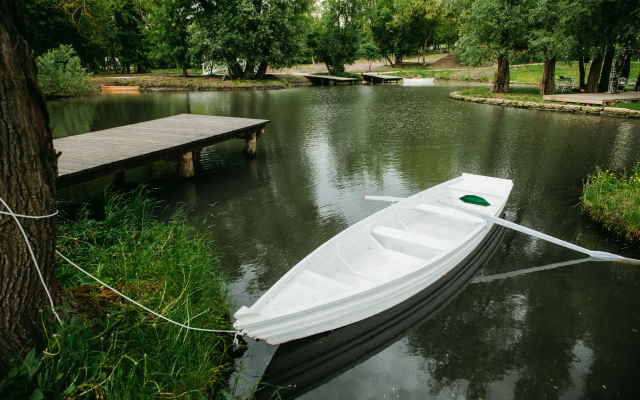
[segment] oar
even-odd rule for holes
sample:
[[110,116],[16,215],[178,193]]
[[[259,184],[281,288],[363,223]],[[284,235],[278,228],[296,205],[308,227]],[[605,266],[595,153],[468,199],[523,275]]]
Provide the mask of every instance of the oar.
[[615,261],[625,263],[640,265],[640,260],[633,259],[624,257],[610,253],[601,251],[593,251],[562,240],[531,229],[497,217],[464,207],[449,203],[440,200],[437,202],[443,205],[492,222],[497,224],[529,235],[541,239],[551,242],[588,255],[603,261]]

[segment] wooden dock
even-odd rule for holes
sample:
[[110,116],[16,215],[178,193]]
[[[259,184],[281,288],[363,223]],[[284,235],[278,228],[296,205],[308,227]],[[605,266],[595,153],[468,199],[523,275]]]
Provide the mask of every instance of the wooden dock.
[[594,104],[601,105],[613,102],[618,100],[623,101],[640,101],[640,92],[621,92],[616,94],[600,93],[574,93],[550,95],[544,95],[543,99],[552,101],[576,103],[587,104]]
[[403,78],[396,76],[383,75],[379,74],[367,73],[362,73],[362,75],[365,81],[369,82],[384,83],[388,83],[393,82],[398,83],[398,81],[402,81]]
[[256,142],[262,135],[268,120],[185,114],[175,116],[53,140],[54,149],[61,154],[58,159],[58,167],[59,175],[58,188],[63,188],[106,176],[113,175],[115,187],[123,185],[125,171],[163,160],[177,161],[179,178],[188,178],[193,176],[193,153],[205,147],[236,138],[246,140],[245,153],[256,154]]
[[328,75],[315,75],[303,74],[302,76],[306,77],[310,81],[315,84],[324,84],[335,83],[333,84],[347,83],[351,84],[359,82],[359,79],[355,78],[351,78],[339,77]]

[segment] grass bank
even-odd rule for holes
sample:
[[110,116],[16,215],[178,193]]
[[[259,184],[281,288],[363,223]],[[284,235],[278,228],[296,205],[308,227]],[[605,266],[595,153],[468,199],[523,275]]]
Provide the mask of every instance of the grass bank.
[[625,172],[617,175],[607,170],[597,169],[593,175],[589,175],[586,182],[583,186],[583,193],[581,197],[581,209],[588,218],[601,225],[607,230],[628,241],[635,244],[640,244],[640,163],[629,173]]
[[[53,324],[48,311],[42,312],[42,323],[46,332],[47,348],[43,353],[32,352],[22,359],[17,359],[9,377],[0,383],[0,396],[4,399],[159,399],[178,398],[182,399],[225,398],[224,392],[231,373],[232,359],[228,356],[233,335],[187,330],[158,318],[121,298],[60,259],[56,271],[59,280],[68,293],[64,324]],[[58,250],[92,274],[149,308],[173,320],[189,326],[222,330],[231,329],[227,291],[220,273],[220,264],[208,235],[200,232],[187,222],[186,213],[179,209],[166,221],[161,222],[152,217],[152,212],[158,205],[143,188],[125,195],[107,193],[105,197],[105,215],[102,221],[93,220],[85,209],[73,220],[59,219]]]
[[[434,78],[445,81],[449,80],[462,81],[488,82],[492,81],[496,72],[496,68],[473,68],[462,70],[434,70],[428,67],[424,68],[420,67],[406,69],[389,74],[409,78]],[[513,83],[534,83],[538,84],[541,81],[543,72],[543,65],[539,64],[510,65],[510,78]],[[579,79],[579,67],[577,62],[568,63],[557,63],[555,69],[555,77],[563,76],[566,78],[572,78],[574,83],[577,84]],[[630,78],[636,78],[640,72],[640,63],[636,62],[631,62]],[[587,73],[591,64],[585,66]]]
[[174,90],[197,91],[242,90],[271,89],[281,89],[288,88],[295,85],[308,83],[307,79],[303,77],[292,75],[270,75],[261,80],[245,80],[235,79],[235,80],[223,79],[218,76],[205,76],[197,75],[185,77],[174,74],[154,73],[156,74],[136,75],[97,75],[90,78],[97,89],[100,85],[111,86],[139,86],[144,90]]
[[536,86],[512,86],[513,92],[511,93],[490,93],[490,88],[486,87],[468,88],[459,92],[459,95],[488,98],[498,98],[518,101],[531,102],[538,102],[536,103],[546,102],[539,93],[539,88]]

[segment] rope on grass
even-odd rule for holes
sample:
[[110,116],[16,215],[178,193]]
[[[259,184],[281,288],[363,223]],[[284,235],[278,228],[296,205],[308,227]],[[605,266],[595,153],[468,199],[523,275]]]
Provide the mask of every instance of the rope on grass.
[[18,219],[18,217],[28,218],[35,219],[40,219],[49,218],[55,216],[58,212],[49,215],[41,216],[28,216],[19,214],[15,214],[6,202],[0,196],[0,201],[4,207],[8,210],[8,212],[0,211],[1,214],[10,215],[14,219],[18,226],[24,238],[28,248],[29,252],[34,263],[39,277],[42,284],[47,295],[53,312],[56,318],[61,325],[62,321],[55,309],[55,306],[51,295],[45,282],[42,274],[29,241],[25,231]]
[[194,330],[199,331],[219,333],[234,333],[234,344],[237,344],[237,335],[243,336],[241,332],[234,330],[217,330],[202,328],[191,327],[178,322],[172,320],[162,315],[157,313],[132,299],[114,288],[108,285],[102,281],[98,278],[92,275],[73,262],[63,255],[58,251],[56,251],[58,255],[70,264],[79,270],[105,287],[111,290],[117,294],[154,315],[166,321],[174,324],[186,329]]
[[[0,196],[0,201],[9,212],[0,211],[0,214],[9,215],[15,220],[26,242],[29,252],[34,263],[39,277],[47,295],[54,314],[59,323],[62,324],[62,321],[55,309],[55,305],[49,290],[45,282],[31,246],[25,231],[17,217],[36,219],[41,219],[53,217],[58,214],[58,211],[52,214],[40,216],[31,216],[19,214],[15,214],[6,202]],[[234,333],[234,338],[233,342],[236,346],[238,343],[237,336],[242,336],[241,332],[234,330],[216,330],[191,327],[172,320],[155,312],[132,299],[98,279],[83,269],[56,250],[56,252],[60,257],[82,272],[119,295],[147,311],[160,318],[186,329],[209,332],[220,333]]]

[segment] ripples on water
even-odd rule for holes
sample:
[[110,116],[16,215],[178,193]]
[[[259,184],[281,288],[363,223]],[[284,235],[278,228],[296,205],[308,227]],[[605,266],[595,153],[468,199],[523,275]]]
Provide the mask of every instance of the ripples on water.
[[[177,182],[174,163],[163,162],[126,173],[131,186],[148,181],[162,200],[188,203],[198,212],[213,211],[217,216],[212,227],[227,271],[235,287],[233,295],[238,305],[249,305],[303,257],[342,230],[386,205],[360,200],[363,194],[404,197],[466,172],[512,179],[516,183],[504,213],[507,219],[590,248],[639,257],[581,219],[576,206],[583,179],[598,166],[611,170],[630,169],[640,158],[640,122],[635,120],[515,109],[453,101],[446,97],[453,87],[407,87],[395,86],[304,87],[278,91],[187,93],[97,97],[49,103],[56,138],[188,112],[199,114],[271,119],[264,136],[258,142],[258,158],[248,160],[240,153],[245,143],[233,140],[204,150],[196,165],[196,182],[187,185]],[[575,398],[636,397],[639,391],[640,327],[640,296],[638,267],[589,262],[469,286],[439,312],[390,345],[386,343],[340,375],[303,396],[307,399],[396,398]],[[581,255],[515,232],[507,232],[482,273],[489,275],[571,260]],[[101,194],[107,179],[59,191],[63,202],[80,202]],[[276,347],[255,343],[243,360],[248,368],[263,372]]]

